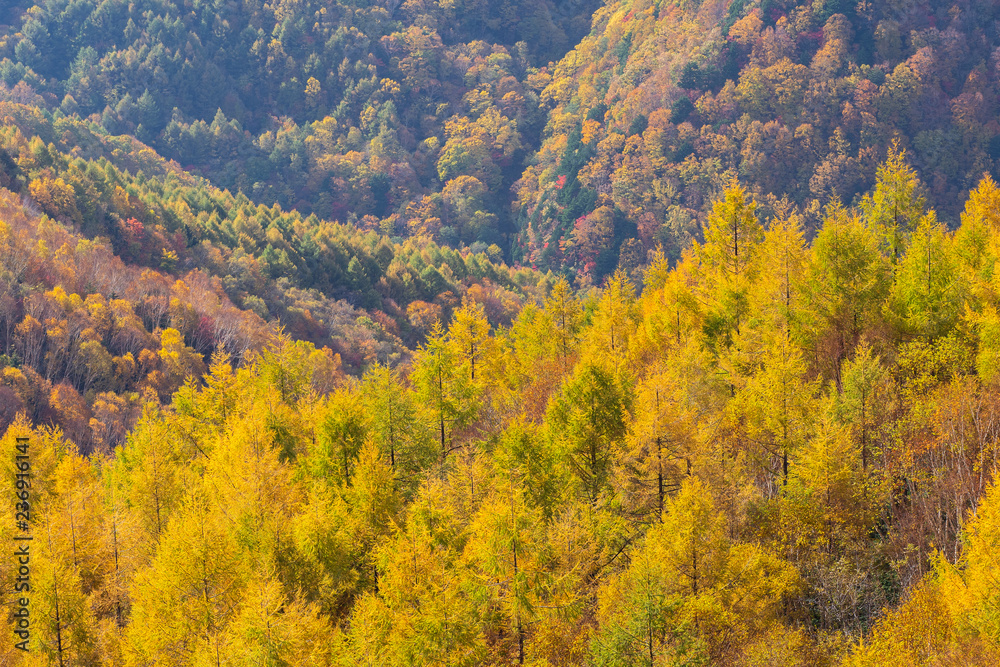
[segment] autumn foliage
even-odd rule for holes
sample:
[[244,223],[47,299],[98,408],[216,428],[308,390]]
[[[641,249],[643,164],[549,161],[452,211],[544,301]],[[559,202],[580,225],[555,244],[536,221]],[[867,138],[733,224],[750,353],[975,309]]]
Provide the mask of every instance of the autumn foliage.
[[[268,656],[287,664],[505,664],[562,665],[707,664],[992,664],[997,660],[992,578],[998,421],[995,291],[1000,190],[987,175],[971,193],[957,231],[947,231],[919,195],[920,180],[899,151],[878,169],[878,184],[856,207],[828,206],[819,232],[808,242],[799,213],[770,214],[736,181],[713,204],[704,236],[673,266],[659,253],[637,286],[620,270],[600,288],[577,294],[561,279],[539,300],[514,310],[503,292],[476,285],[446,315],[427,302],[413,302],[409,317],[427,333],[406,364],[369,363],[359,376],[344,375],[321,349],[280,336],[197,339],[210,306],[242,316],[240,336],[263,326],[193,277],[163,285],[153,272],[117,264],[105,246],[79,240],[47,218],[29,220],[10,196],[4,212],[5,271],[39,287],[15,304],[2,388],[28,410],[11,423],[1,443],[12,462],[15,436],[31,437],[39,503],[32,529],[51,538],[40,543],[38,617],[50,620],[58,596],[61,620],[36,626],[39,651],[66,664],[248,664]],[[102,251],[126,275],[112,300],[105,270],[86,258]],[[67,287],[73,277],[101,289],[83,296]],[[61,248],[58,261],[41,262],[41,246]],[[41,271],[58,271],[64,282],[46,288]],[[8,633],[0,641],[10,659],[21,660]],[[13,577],[10,562],[0,562],[0,578]]]

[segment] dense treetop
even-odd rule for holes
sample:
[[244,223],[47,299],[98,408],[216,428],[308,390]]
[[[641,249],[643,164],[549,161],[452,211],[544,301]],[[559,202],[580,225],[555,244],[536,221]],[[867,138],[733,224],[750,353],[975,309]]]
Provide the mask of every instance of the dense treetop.
[[[0,498],[15,499],[18,436],[32,443],[32,653],[15,649],[12,616],[0,620],[0,656],[11,665],[297,665],[768,666],[996,665],[999,660],[997,449],[1000,436],[1000,188],[996,183],[998,46],[995,2],[689,1],[314,1],[21,0],[0,29],[0,468]],[[14,506],[0,501],[0,539],[15,536]],[[17,561],[0,557],[0,589],[13,591]]]
[[[736,182],[713,205],[704,236],[674,267],[659,253],[645,274],[641,294],[623,271],[581,298],[561,279],[518,312],[509,326],[491,326],[484,304],[467,297],[445,326],[436,321],[405,366],[369,365],[361,377],[344,376],[328,354],[280,335],[218,342],[207,362],[182,336],[184,302],[171,298],[166,327],[148,331],[150,269],[131,288],[107,284],[115,275],[87,258],[110,249],[73,236],[50,218],[27,219],[8,195],[2,240],[29,242],[39,253],[63,239],[56,265],[25,252],[5,252],[5,271],[43,282],[49,270],[97,289],[84,299],[62,287],[33,289],[12,340],[25,362],[3,368],[3,391],[43,411],[16,418],[0,441],[4,458],[13,467],[16,436],[30,437],[34,476],[33,655],[15,650],[11,631],[0,632],[0,650],[14,664],[114,665],[277,664],[297,665],[428,664],[440,659],[457,665],[775,665],[996,664],[998,635],[993,559],[997,545],[995,476],[1000,425],[996,264],[1000,259],[1000,188],[987,176],[969,196],[958,231],[949,232],[920,198],[917,177],[898,151],[878,171],[877,187],[856,207],[830,205],[811,244],[796,213],[770,214]],[[138,348],[142,393],[119,405],[136,413],[111,449],[100,438],[111,392]],[[73,415],[91,409],[75,392],[78,375],[103,390],[87,431],[68,419],[64,430],[46,425],[46,411]],[[49,403],[23,392],[32,375],[64,374]],[[76,352],[60,344],[75,321],[86,327]],[[241,335],[261,327],[256,315],[221,306],[246,320]],[[110,359],[113,375],[71,356]],[[13,582],[15,564],[0,558],[0,581]],[[12,473],[0,479],[5,496],[14,496]],[[99,445],[89,457],[80,456],[79,443]],[[16,530],[8,509],[0,533]],[[100,293],[120,291],[126,299],[104,301]]]
[[[33,4],[0,42],[0,78],[12,99],[95,119],[111,134],[132,134],[182,165],[252,199],[344,221],[369,216],[389,234],[407,234],[425,224],[451,242],[502,242],[508,230],[504,191],[519,172],[519,161],[544,121],[537,97],[537,65],[562,55],[588,27],[592,0],[483,2],[475,0],[452,2],[282,2],[54,1]],[[419,207],[424,195],[434,195],[411,226],[407,207]]]
[[131,134],[186,168],[254,201],[379,230],[390,236],[429,236],[450,246],[496,244],[508,260],[571,271],[597,283],[619,265],[631,272],[660,243],[673,261],[700,231],[713,202],[732,177],[738,177],[770,209],[785,197],[800,209],[811,234],[830,200],[852,201],[870,188],[891,141],[900,140],[925,181],[928,199],[953,227],[965,193],[999,158],[995,3],[975,0],[942,3],[914,0],[880,3],[717,0],[670,2],[663,0],[500,2],[258,2],[80,1],[44,0],[24,8],[0,39],[0,91],[7,98],[89,118],[112,134]]
[[814,230],[831,200],[851,203],[874,185],[877,168],[893,141],[900,141],[923,176],[928,199],[954,227],[965,195],[985,172],[996,173],[1000,149],[1000,125],[997,121],[998,46],[996,2],[874,2],[767,0],[761,2],[612,0],[595,13],[592,32],[553,68],[540,99],[552,106],[540,148],[516,186],[519,235],[512,248],[512,257],[542,266],[574,268],[596,280],[620,265],[629,270],[647,261],[647,253],[661,243],[673,259],[697,237],[714,201],[731,178],[737,177],[771,210],[786,198],[800,209],[808,232]]

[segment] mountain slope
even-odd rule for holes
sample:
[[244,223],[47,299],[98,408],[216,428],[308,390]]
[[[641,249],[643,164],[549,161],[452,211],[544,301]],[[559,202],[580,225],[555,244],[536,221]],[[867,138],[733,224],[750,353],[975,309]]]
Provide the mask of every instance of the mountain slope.
[[928,186],[926,195],[946,219],[954,223],[965,192],[986,172],[996,173],[1000,127],[997,123],[996,4],[991,2],[805,3],[778,0],[761,3],[622,1],[610,2],[596,13],[592,33],[558,64],[541,98],[554,101],[541,150],[517,186],[521,232],[513,256],[539,266],[573,268],[598,279],[620,262],[628,269],[645,260],[647,251],[661,243],[674,258],[695,237],[714,196],[735,176],[755,193],[769,211],[784,197],[803,211],[812,227],[821,209],[836,198],[849,203],[873,185],[876,167],[894,140],[906,147]]
[[[133,134],[178,163],[254,200],[346,222],[374,216],[367,224],[394,235],[407,235],[425,221],[409,222],[417,217],[440,219],[430,230],[453,244],[506,243],[508,188],[520,170],[521,146],[532,146],[543,121],[532,78],[536,66],[561,56],[586,30],[595,0],[410,2],[295,1],[234,3],[102,0],[41,0],[0,41],[0,78],[14,101],[31,101],[97,121],[111,134]],[[435,196],[436,214],[418,206],[425,195]],[[445,193],[449,181],[466,177]]]
[[[117,445],[137,416],[138,401],[146,390],[165,402],[189,374],[199,378],[217,351],[240,364],[275,340],[279,329],[316,352],[328,383],[345,371],[357,373],[374,363],[397,365],[408,358],[413,344],[464,300],[483,304],[494,324],[508,324],[524,301],[545,290],[546,278],[529,270],[514,271],[484,253],[459,252],[428,242],[395,243],[377,233],[252,203],[241,195],[233,196],[179,169],[133,138],[107,136],[99,127],[22,105],[0,102],[0,193],[4,198],[3,232],[4,270],[0,279],[0,365],[10,375],[2,420],[6,426],[22,408],[39,422],[61,424],[81,447]],[[91,421],[94,411],[120,401],[132,406],[112,410],[115,428]]]
[[[919,180],[899,152],[878,169],[877,186],[858,208],[830,207],[812,244],[806,241],[801,216],[791,214],[764,228],[748,191],[734,186],[712,206],[704,238],[675,265],[657,255],[640,296],[623,271],[582,299],[561,279],[540,303],[524,306],[509,327],[491,327],[484,304],[470,298],[397,369],[372,364],[359,379],[339,374],[328,355],[284,337],[249,346],[238,365],[218,353],[202,377],[179,384],[177,371],[205,363],[172,326],[157,333],[127,323],[131,303],[68,290],[81,284],[139,300],[131,319],[148,317],[144,286],[162,279],[122,268],[100,244],[77,240],[56,222],[19,215],[17,199],[4,194],[2,240],[34,234],[34,255],[3,249],[4,270],[22,268],[27,308],[47,307],[43,371],[2,368],[1,402],[67,357],[60,333],[89,317],[77,356],[99,358],[106,331],[116,370],[130,338],[158,338],[138,357],[173,382],[168,404],[156,393],[150,372],[129,401],[94,403],[94,425],[118,410],[135,416],[126,428],[97,430],[120,441],[85,458],[66,432],[17,418],[0,439],[0,451],[12,474],[0,476],[0,492],[16,499],[17,437],[30,441],[32,520],[0,522],[0,535],[46,535],[32,542],[32,615],[67,620],[31,626],[38,652],[69,665],[244,665],[267,660],[299,665],[421,664],[571,666],[711,664],[725,666],[770,665],[997,664],[995,566],[998,500],[990,481],[997,468],[1000,315],[995,275],[1000,256],[1000,187],[987,178],[969,195],[958,231],[949,232],[919,197]],[[1,619],[0,652],[12,665],[37,664],[14,647],[16,616]],[[53,388],[52,410],[75,416],[88,408],[72,392],[73,376]],[[37,328],[27,319],[15,345],[37,354]],[[211,280],[186,278],[194,306],[204,305]],[[170,323],[184,322],[183,286],[174,284]],[[0,581],[14,584],[18,563],[0,558]],[[46,264],[48,240],[67,240]],[[47,287],[57,268],[67,291]],[[95,383],[105,382],[97,364],[87,363]]]

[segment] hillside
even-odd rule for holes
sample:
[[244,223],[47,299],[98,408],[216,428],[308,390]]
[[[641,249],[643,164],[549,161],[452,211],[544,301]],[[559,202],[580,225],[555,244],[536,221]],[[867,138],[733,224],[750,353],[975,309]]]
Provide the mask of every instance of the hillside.
[[0,469],[0,536],[18,549],[1,558],[0,663],[23,667],[661,666],[781,667],[990,666],[1000,663],[998,444],[1000,440],[1000,217],[998,93],[1000,9],[986,2],[732,0],[503,0],[274,0],[27,0],[8,4],[0,29]]
[[597,281],[620,264],[630,269],[646,261],[647,253],[661,243],[673,259],[699,234],[712,202],[732,177],[737,177],[771,210],[785,197],[802,211],[811,234],[821,218],[823,208],[834,199],[850,204],[874,185],[876,169],[893,141],[901,141],[926,184],[926,197],[953,228],[965,197],[984,172],[996,173],[1000,144],[997,116],[997,4],[990,2],[904,2],[878,3],[766,1],[760,2],[620,0],[608,2],[595,14],[592,32],[554,68],[540,99],[553,105],[540,149],[517,186],[520,235],[512,250],[514,258],[540,266],[579,270]]
[[485,2],[474,0],[442,3],[392,0],[383,3],[298,1],[262,2],[83,1],[41,0],[0,38],[0,95],[91,119],[112,134],[132,134],[184,167],[257,202],[384,230],[389,236],[428,232],[452,244],[498,243],[506,247],[512,224],[505,208],[523,156],[535,143],[544,120],[537,98],[537,67],[561,56],[586,32],[595,0]]
[[23,105],[0,102],[0,183],[5,212],[0,219],[0,246],[4,254],[0,276],[0,346],[6,386],[0,423],[5,428],[23,408],[36,422],[60,424],[86,452],[93,446],[110,448],[120,443],[138,416],[145,391],[166,402],[189,374],[200,378],[215,351],[224,352],[240,364],[283,332],[319,354],[329,388],[342,371],[357,373],[373,363],[399,364],[438,318],[446,318],[465,299],[484,304],[494,324],[509,324],[527,295],[545,287],[546,278],[529,270],[513,271],[484,254],[460,253],[431,243],[395,243],[377,233],[252,203],[241,195],[234,196],[184,172],[133,138],[108,136],[98,127]]
[[[151,390],[137,398],[138,419],[119,447],[82,457],[67,433],[18,418],[1,439],[5,463],[14,470],[17,436],[31,442],[33,516],[32,601],[34,654],[15,650],[12,629],[0,634],[0,651],[11,664],[118,665],[360,665],[364,664],[549,665],[830,665],[997,664],[993,554],[996,546],[997,334],[1000,187],[986,177],[968,198],[959,230],[950,233],[918,196],[920,183],[900,152],[878,169],[877,187],[856,208],[828,207],[811,245],[796,213],[769,219],[747,191],[732,183],[710,213],[704,237],[672,268],[661,253],[647,272],[641,295],[621,270],[600,290],[578,299],[561,279],[540,305],[526,304],[509,327],[491,327],[483,305],[468,299],[444,329],[436,323],[406,368],[371,365],[360,379],[338,375],[326,355],[285,338],[246,347],[239,366],[220,344],[202,381],[188,380],[166,404]],[[156,357],[163,373],[196,356],[164,328]],[[0,558],[0,581],[14,582],[16,563]],[[43,218],[38,233],[68,235]],[[13,472],[0,480],[7,496],[15,496]],[[84,305],[99,315],[101,299],[91,294]],[[10,519],[0,524],[7,540],[18,530]],[[895,209],[911,213],[908,224],[896,223]],[[91,246],[79,241],[77,266]],[[17,218],[15,199],[3,215]]]
[[647,262],[649,251],[661,244],[673,261],[699,232],[713,201],[735,175],[769,208],[787,196],[815,230],[823,207],[834,198],[849,203],[869,189],[892,141],[902,141],[927,186],[929,200],[954,227],[965,194],[1000,156],[996,110],[996,6],[983,1],[874,3],[717,0],[674,2],[649,0],[509,2],[262,3],[193,3],[189,11],[172,2],[43,1],[33,6],[0,40],[0,77],[6,98],[88,118],[112,134],[132,134],[178,164],[252,200],[403,237],[429,236],[452,247],[497,245],[507,260],[572,272],[597,283],[620,265],[630,271]]

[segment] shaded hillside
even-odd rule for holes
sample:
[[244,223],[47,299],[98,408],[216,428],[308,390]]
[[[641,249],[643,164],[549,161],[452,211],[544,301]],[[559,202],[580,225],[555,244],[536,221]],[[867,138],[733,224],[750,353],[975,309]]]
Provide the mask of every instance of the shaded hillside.
[[857,4],[848,2],[615,0],[597,8],[596,2],[433,2],[345,3],[193,3],[189,11],[165,0],[62,3],[50,0],[38,4],[0,40],[0,93],[8,99],[84,116],[113,134],[134,135],[180,165],[256,202],[358,225],[394,237],[429,237],[444,245],[482,250],[495,243],[506,258],[528,265],[571,270],[598,281],[619,265],[631,271],[660,243],[674,260],[698,232],[711,202],[733,175],[739,177],[771,209],[785,196],[816,226],[821,208],[835,197],[849,203],[874,184],[875,168],[894,139],[908,149],[927,186],[927,197],[953,225],[964,193],[1000,158],[996,112],[996,6],[978,0]]
[[[537,100],[536,67],[561,56],[587,31],[595,0],[410,2],[263,2],[82,1],[42,0],[0,40],[0,75],[8,98],[94,119],[112,134],[132,134],[187,168],[210,178],[217,185],[268,205],[272,203],[344,222],[374,216],[363,224],[405,236],[429,223],[428,231],[454,245],[478,242],[507,244],[509,187],[520,171],[522,152],[535,144],[544,119]],[[419,206],[425,194],[434,199]]]
[[517,186],[520,233],[513,257],[535,265],[579,270],[597,280],[620,263],[630,270],[660,243],[674,259],[696,237],[715,196],[731,177],[738,177],[772,211],[785,196],[806,214],[809,227],[816,225],[823,207],[836,198],[849,203],[873,185],[876,168],[894,139],[907,149],[927,185],[926,195],[950,224],[955,224],[964,194],[986,171],[995,173],[1000,155],[1000,127],[997,123],[997,5],[991,2],[801,3],[784,0],[757,2],[624,0],[609,2],[595,14],[592,32],[556,66],[540,98],[553,104],[540,151]]

